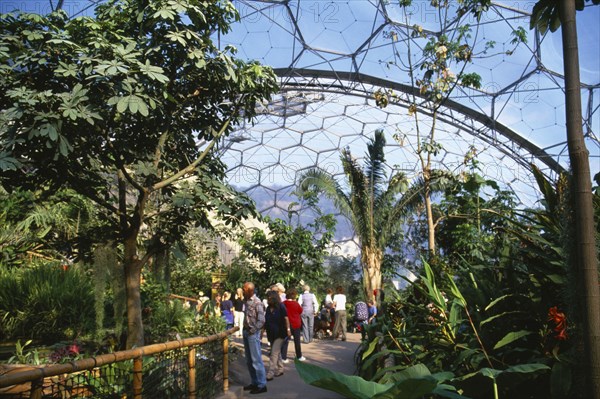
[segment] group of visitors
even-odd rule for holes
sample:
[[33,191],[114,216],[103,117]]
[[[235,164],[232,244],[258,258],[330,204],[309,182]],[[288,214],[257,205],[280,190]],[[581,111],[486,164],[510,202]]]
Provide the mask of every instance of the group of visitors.
[[[293,339],[296,358],[299,362],[307,360],[302,354],[301,339],[306,345],[314,341],[315,317],[324,311],[328,313],[332,322],[332,338],[346,341],[347,320],[346,311],[346,297],[342,286],[338,286],[335,293],[329,288],[321,309],[317,298],[310,290],[310,286],[304,284],[302,295],[294,287],[286,290],[281,283],[274,284],[267,290],[264,300],[259,299],[255,291],[255,285],[251,282],[246,282],[242,287],[237,289],[233,301],[229,292],[224,292],[222,298],[218,298],[218,307],[229,329],[235,325],[241,328],[235,335],[243,338],[246,362],[252,382],[243,388],[251,394],[267,393],[266,383],[284,374],[284,365],[288,363],[288,344]],[[269,365],[266,369],[262,359],[261,342],[264,331],[270,347]],[[368,316],[364,323],[371,323],[377,314],[375,300],[369,300]]]

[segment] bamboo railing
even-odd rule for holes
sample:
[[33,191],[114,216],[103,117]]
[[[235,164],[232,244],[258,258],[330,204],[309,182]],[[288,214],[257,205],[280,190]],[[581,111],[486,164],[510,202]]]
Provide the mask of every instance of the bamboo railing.
[[[29,389],[21,392],[20,396],[11,393],[11,397],[18,397],[40,399],[46,397],[116,397],[131,397],[136,399],[158,397],[178,397],[192,399],[212,396],[205,392],[198,396],[202,384],[219,382],[223,391],[229,390],[228,364],[229,336],[238,330],[238,326],[228,330],[211,336],[190,338],[145,346],[138,348],[95,356],[66,363],[36,367],[26,367],[22,370],[14,369],[9,373],[0,376],[0,399],[2,395],[2,388],[30,385]],[[120,375],[117,370],[125,371]],[[210,345],[217,345],[209,349]]]

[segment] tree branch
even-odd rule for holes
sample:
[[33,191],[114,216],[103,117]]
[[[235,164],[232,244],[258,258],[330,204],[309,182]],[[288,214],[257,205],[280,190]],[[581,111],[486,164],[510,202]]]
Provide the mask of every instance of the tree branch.
[[165,133],[161,134],[160,138],[155,151],[154,161],[153,164],[156,169],[158,169],[158,166],[160,158],[161,158],[164,145],[168,136],[168,132],[163,132]]
[[231,122],[231,118],[225,120],[220,129],[208,145],[200,155],[191,163],[186,167],[177,172],[171,176],[153,185],[150,190],[155,191],[163,188],[169,185],[175,181],[189,173],[193,172],[196,168],[204,159],[209,153],[216,143],[221,137],[224,133]]
[[104,136],[106,143],[114,157],[116,166],[126,180],[135,188],[141,193],[145,191],[145,188],[141,185],[129,174],[124,165],[118,153],[107,135]]

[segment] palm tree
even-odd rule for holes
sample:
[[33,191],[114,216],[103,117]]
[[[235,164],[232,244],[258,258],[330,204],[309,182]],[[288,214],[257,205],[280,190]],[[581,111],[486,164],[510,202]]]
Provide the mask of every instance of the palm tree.
[[381,289],[382,279],[381,267],[384,252],[390,240],[402,225],[402,220],[417,204],[422,203],[421,191],[414,185],[409,191],[406,176],[402,173],[394,174],[386,184],[386,176],[384,168],[385,159],[384,155],[385,139],[383,130],[377,130],[367,146],[367,156],[364,167],[360,167],[356,159],[352,157],[349,148],[341,150],[341,161],[350,192],[345,192],[333,176],[318,169],[311,169],[301,176],[298,191],[299,196],[306,196],[310,193],[320,193],[331,199],[340,213],[348,218],[358,239],[361,250],[361,264],[363,272],[363,284],[366,298],[371,298],[374,289]]

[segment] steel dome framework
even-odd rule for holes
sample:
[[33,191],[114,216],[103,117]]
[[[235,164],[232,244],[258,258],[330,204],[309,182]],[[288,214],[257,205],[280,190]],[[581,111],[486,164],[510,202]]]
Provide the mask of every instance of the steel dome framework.
[[[339,148],[350,147],[354,155],[363,156],[368,139],[377,128],[388,132],[388,152],[386,156],[390,169],[400,169],[415,177],[420,173],[415,150],[418,136],[414,117],[407,112],[411,104],[417,104],[421,131],[431,129],[431,110],[411,78],[411,66],[419,65],[426,40],[411,34],[418,25],[430,36],[455,35],[463,22],[454,17],[443,18],[428,1],[415,1],[407,8],[400,7],[397,1],[352,0],[342,1],[260,1],[238,0],[233,2],[242,18],[227,35],[217,38],[221,47],[231,45],[238,49],[238,56],[244,59],[255,59],[274,68],[280,79],[281,93],[264,107],[262,115],[254,123],[245,125],[222,145],[226,148],[223,158],[229,166],[230,181],[256,198],[261,212],[279,216],[286,214],[292,192],[301,173],[312,166],[340,175]],[[483,174],[514,190],[524,204],[530,205],[538,199],[529,167],[533,162],[550,177],[569,167],[566,140],[562,51],[560,32],[543,34],[529,28],[529,18],[534,2],[514,2],[509,4],[493,3],[480,20],[470,18],[474,47],[494,42],[494,47],[475,57],[467,69],[481,76],[483,84],[479,90],[457,86],[440,109],[435,128],[436,140],[444,147],[435,160],[437,167],[456,172],[465,170],[464,157],[470,151],[477,152]],[[598,139],[600,92],[600,59],[598,26],[589,22],[598,20],[598,7],[590,7],[579,13],[583,120],[592,173],[600,171],[600,144]],[[387,94],[391,104],[382,109],[376,106],[374,96],[378,92]],[[528,39],[515,47],[512,33],[521,27]]]
[[[259,61],[274,68],[280,79],[281,92],[262,107],[260,117],[242,126],[221,144],[222,158],[228,166],[230,183],[254,197],[261,213],[279,217],[286,215],[299,175],[309,168],[318,167],[337,175],[341,174],[339,150],[347,146],[358,157],[364,154],[367,141],[378,128],[387,133],[387,167],[417,178],[420,168],[416,148],[424,133],[432,128],[431,108],[414,83],[420,71],[415,69],[423,60],[423,51],[429,38],[456,35],[465,24],[470,25],[471,43],[476,52],[466,69],[481,76],[482,88],[476,89],[457,86],[441,107],[435,123],[435,141],[443,147],[435,158],[435,167],[454,172],[465,171],[465,155],[476,153],[481,166],[479,172],[513,190],[524,204],[532,206],[538,198],[529,164],[535,164],[550,177],[569,168],[566,138],[562,46],[560,32],[542,34],[529,28],[529,17],[535,1],[493,2],[479,20],[469,15],[457,16],[457,2],[452,2],[448,15],[439,14],[431,1],[412,1],[408,7],[401,7],[398,0],[233,0],[241,17],[228,34],[214,37],[220,47],[235,46],[239,58]],[[587,7],[576,15],[578,19],[583,125],[592,174],[600,172],[600,7]],[[56,1],[4,0],[0,4],[0,13],[16,9],[41,13],[49,12]],[[105,0],[62,0],[62,7],[72,16],[92,13],[95,6]],[[390,102],[386,108],[377,107],[375,93],[383,93]],[[520,30],[527,42],[515,45],[513,33]],[[418,123],[408,110],[416,104]],[[424,35],[413,35],[418,28]]]

